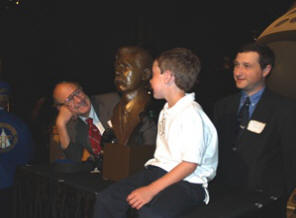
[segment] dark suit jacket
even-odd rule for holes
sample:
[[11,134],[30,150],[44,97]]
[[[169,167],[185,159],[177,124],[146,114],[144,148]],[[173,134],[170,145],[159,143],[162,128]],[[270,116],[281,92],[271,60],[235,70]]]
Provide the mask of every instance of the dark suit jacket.
[[245,129],[240,138],[236,140],[235,132],[236,124],[236,117],[239,105],[240,98],[240,94],[233,95],[225,98],[216,103],[214,110],[214,122],[218,131],[219,141],[219,165],[216,179],[216,183],[221,183],[248,190],[262,190],[267,193],[275,196],[288,195],[295,186],[296,164],[296,130],[295,126],[296,122],[295,115],[295,102],[291,101],[272,92],[266,88],[250,119],[249,124],[251,120],[260,122],[259,126],[266,125],[260,134],[253,132],[254,126],[250,130]]
[[[70,139],[70,143],[67,149],[64,150],[65,154],[68,159],[76,161],[80,161],[82,156],[83,148],[86,148],[92,154],[92,149],[90,143],[88,139],[88,128],[87,124],[83,122],[80,118],[76,119],[77,120],[72,120],[67,124],[67,128]],[[111,119],[113,109],[118,102],[119,102],[120,98],[118,94],[114,92],[115,93],[110,93],[98,95],[91,97],[91,101],[95,111],[97,115],[105,129],[109,128],[108,127],[107,121]]]

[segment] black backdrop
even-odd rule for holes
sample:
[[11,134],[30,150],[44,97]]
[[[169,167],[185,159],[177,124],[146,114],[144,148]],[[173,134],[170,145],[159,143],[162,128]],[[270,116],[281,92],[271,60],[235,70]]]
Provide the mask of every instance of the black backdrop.
[[32,108],[40,96],[50,96],[53,85],[60,80],[77,80],[82,84],[86,92],[90,94],[114,91],[113,78],[113,64],[115,51],[120,45],[139,44],[150,51],[154,56],[167,49],[180,46],[190,48],[200,56],[203,66],[200,78],[200,85],[194,88],[198,93],[198,99],[205,108],[207,113],[211,113],[211,108],[214,101],[234,90],[232,80],[231,69],[223,70],[223,57],[233,58],[234,51],[242,44],[253,40],[273,21],[281,15],[289,8],[293,1],[271,2],[267,0],[253,1],[182,1],[173,0],[167,1],[117,1],[113,0],[105,1],[33,0],[22,0],[18,6],[11,4],[7,6],[0,5],[0,58],[2,62],[1,77],[12,85],[14,99],[14,111],[24,119],[29,121]]

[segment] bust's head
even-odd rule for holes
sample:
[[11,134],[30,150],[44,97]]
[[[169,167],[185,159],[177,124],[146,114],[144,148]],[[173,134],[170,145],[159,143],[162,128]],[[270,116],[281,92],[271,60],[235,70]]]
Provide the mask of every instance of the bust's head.
[[144,84],[147,83],[151,76],[152,56],[144,49],[140,47],[136,46],[124,46],[119,48],[116,54],[115,61],[115,78],[114,82],[118,91],[123,93],[133,91],[138,89],[146,85]]

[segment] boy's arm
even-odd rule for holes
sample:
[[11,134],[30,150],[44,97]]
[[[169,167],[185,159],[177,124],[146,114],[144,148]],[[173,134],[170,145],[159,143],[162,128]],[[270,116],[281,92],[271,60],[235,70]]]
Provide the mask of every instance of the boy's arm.
[[198,165],[196,163],[188,162],[183,161],[170,171],[160,178],[156,180],[150,184],[146,186],[141,187],[133,191],[128,195],[127,200],[131,207],[138,209],[139,209],[144,205],[150,201],[155,195],[169,186],[180,181],[189,175],[195,170]]

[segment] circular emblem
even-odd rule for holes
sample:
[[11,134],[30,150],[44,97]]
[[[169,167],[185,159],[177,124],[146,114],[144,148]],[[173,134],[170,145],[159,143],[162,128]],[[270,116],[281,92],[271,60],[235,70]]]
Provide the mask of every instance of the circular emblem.
[[14,127],[8,124],[9,123],[4,123],[0,122],[0,153],[8,152],[9,151],[14,148],[18,140],[18,136],[17,132]]

